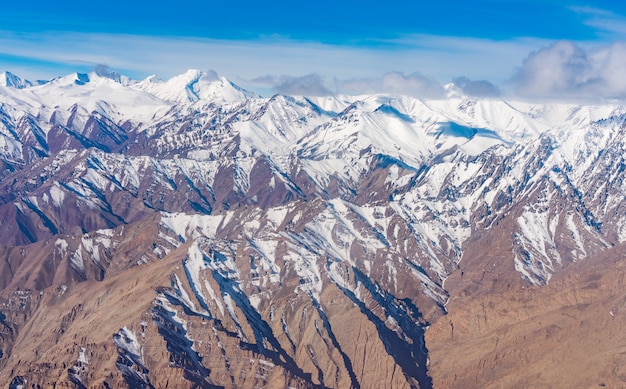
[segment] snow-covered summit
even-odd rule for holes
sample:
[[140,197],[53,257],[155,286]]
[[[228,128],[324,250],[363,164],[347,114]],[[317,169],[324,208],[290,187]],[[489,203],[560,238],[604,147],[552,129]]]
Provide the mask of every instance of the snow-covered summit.
[[53,78],[50,82],[43,85],[52,85],[60,87],[68,87],[74,85],[84,85],[90,82],[90,78],[88,74],[82,73],[74,72],[67,75]]
[[51,114],[50,110],[65,110],[77,105],[89,112],[100,112],[113,119],[130,118],[144,122],[154,118],[157,113],[176,105],[237,103],[260,97],[254,93],[246,91],[213,71],[190,70],[184,73],[164,81],[155,75],[150,76],[142,81],[137,81],[101,66],[88,74],[76,72],[47,81],[33,84],[8,72],[0,74],[0,86],[8,87],[0,92],[0,101],[21,108],[35,116]]
[[70,117],[76,106],[87,116],[96,111],[120,125],[129,122],[152,133],[158,129],[175,122],[188,124],[187,130],[218,127],[241,135],[243,150],[254,149],[289,154],[294,147],[309,145],[298,152],[316,159],[324,159],[335,153],[358,155],[370,145],[382,153],[408,161],[457,146],[467,154],[476,155],[496,145],[507,146],[530,143],[548,131],[563,133],[554,137],[564,145],[577,129],[584,130],[597,120],[623,114],[624,108],[614,104],[583,106],[572,104],[536,104],[506,100],[501,97],[471,97],[461,92],[462,80],[448,86],[449,96],[437,99],[420,99],[408,96],[383,95],[304,97],[275,96],[266,99],[245,90],[213,71],[191,70],[163,81],[154,74],[139,82],[102,67],[88,73],[72,73],[35,86],[8,72],[1,74],[6,87],[0,91],[0,102],[36,117]]
[[137,82],[126,76],[114,71],[110,71],[106,66],[98,66],[93,73],[99,77],[107,78],[115,81],[123,85],[127,86]]
[[8,87],[12,88],[21,89],[26,88],[32,86],[32,83],[17,76],[10,72],[6,71],[1,73],[0,74],[0,86]]
[[[63,105],[64,97],[73,97],[73,103],[81,103],[75,99],[82,97],[87,100],[91,100],[95,96],[99,96],[104,100],[122,100],[126,101],[139,98],[141,100],[152,99],[158,106],[165,104],[169,105],[201,103],[215,103],[219,104],[245,101],[259,96],[236,85],[224,77],[211,70],[205,71],[192,69],[166,80],[162,80],[156,75],[152,75],[141,81],[137,81],[119,73],[112,71],[105,67],[100,67],[89,73],[74,72],[67,75],[53,78],[49,81],[33,83],[23,79],[7,71],[0,74],[0,86],[15,89],[30,89],[20,94],[19,99],[29,101],[33,93],[38,96],[38,104],[52,106]],[[4,96],[18,96],[5,90]],[[47,101],[46,96],[50,96],[53,100]],[[114,90],[115,94],[110,94]]]
[[190,69],[184,73],[164,81],[153,75],[134,85],[132,87],[136,89],[145,91],[165,101],[176,103],[191,103],[203,100],[221,103],[225,103],[241,101],[258,96],[250,92],[244,90],[234,84],[224,77],[219,76],[215,71],[205,71]]

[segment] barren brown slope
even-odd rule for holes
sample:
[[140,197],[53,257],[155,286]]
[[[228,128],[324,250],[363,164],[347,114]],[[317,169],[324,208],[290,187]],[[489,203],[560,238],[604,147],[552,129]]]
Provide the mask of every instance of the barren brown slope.
[[[29,277],[14,277],[13,292],[6,290],[0,311],[7,315],[6,321],[11,327],[3,328],[1,346],[6,351],[0,366],[0,386],[7,387],[24,379],[26,384],[44,387],[174,387],[351,387],[404,388],[415,387],[430,379],[425,374],[425,360],[411,359],[420,346],[418,329],[401,310],[390,314],[389,309],[403,307],[413,316],[411,304],[381,290],[356,268],[338,265],[347,282],[359,288],[360,298],[323,276],[324,289],[316,301],[299,289],[303,282],[290,264],[282,263],[281,287],[262,292],[268,297],[253,307],[253,297],[258,290],[253,281],[260,270],[252,271],[249,248],[242,242],[229,242],[234,247],[239,247],[234,254],[241,272],[243,293],[237,284],[217,272],[202,270],[199,274],[201,282],[193,285],[185,263],[197,241],[190,240],[173,249],[168,255],[137,264],[137,259],[165,241],[156,219],[141,224],[120,227],[109,235],[121,241],[111,245],[104,280],[95,279],[98,273],[86,269],[87,281],[57,276],[39,290],[24,290],[25,285],[35,287]],[[39,263],[59,252],[53,241],[21,247],[25,257]],[[60,275],[67,273],[68,252],[57,269]],[[214,298],[199,301],[198,295],[210,296],[209,290],[217,291]],[[27,270],[16,267],[20,274],[27,274]],[[65,236],[71,242],[82,238]]]
[[[335,387],[351,387],[351,373],[346,370],[345,360],[351,361],[354,378],[364,387],[410,388],[400,369],[386,351],[378,336],[376,327],[336,288],[329,287],[322,297],[334,340],[330,338],[319,312],[308,301],[291,298],[275,305],[277,312],[289,313],[288,322],[268,321],[276,333],[280,333],[282,324],[290,328],[276,338],[286,351],[287,362],[282,356],[283,366],[245,346],[236,335],[237,324],[225,319],[218,331],[209,320],[179,312],[186,322],[186,330],[195,342],[193,348],[203,360],[197,367],[175,351],[177,339],[161,331],[153,310],[157,294],[154,285],[168,285],[168,276],[184,277],[179,256],[173,255],[164,260],[126,271],[102,282],[92,280],[80,283],[62,293],[46,292],[35,304],[34,313],[20,330],[13,348],[0,377],[1,386],[6,388],[15,377],[27,377],[28,383],[45,387],[82,387],[72,378],[84,368],[80,383],[91,388],[118,387],[146,387],[124,377],[120,365],[124,363],[121,350],[113,340],[123,327],[139,335],[142,367],[131,367],[135,371],[144,371],[151,385],[158,388],[219,387]],[[249,324],[242,320],[243,338],[252,341],[255,335]],[[81,352],[88,357],[88,364],[80,364]],[[236,308],[236,315],[245,320],[244,312]],[[265,313],[269,316],[269,306]]]
[[570,265],[566,270],[554,276],[545,287],[534,287],[509,276],[515,274],[512,263],[497,242],[507,242],[500,233],[493,232],[489,251],[468,250],[466,254],[467,262],[462,262],[461,269],[447,280],[446,286],[453,297],[447,306],[449,314],[434,324],[425,334],[430,354],[430,371],[436,388],[594,388],[600,387],[626,388],[626,296],[624,247],[615,247],[601,254]]

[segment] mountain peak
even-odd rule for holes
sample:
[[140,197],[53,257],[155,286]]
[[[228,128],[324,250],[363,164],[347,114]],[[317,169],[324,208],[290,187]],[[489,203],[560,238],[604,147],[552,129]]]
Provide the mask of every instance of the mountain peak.
[[224,103],[241,101],[258,96],[237,86],[224,77],[218,75],[215,71],[211,70],[206,71],[195,69],[190,69],[179,75],[173,77],[165,81],[160,80],[156,75],[150,76],[136,85],[137,88],[145,91],[165,101],[176,103],[194,103],[200,101],[214,101]]
[[57,77],[53,78],[50,82],[51,85],[61,86],[65,87],[73,85],[84,85],[90,82],[90,78],[88,74],[75,72],[69,74],[65,76]]
[[155,74],[153,74],[147,77],[142,81],[140,82],[151,83],[158,83],[163,81]]
[[32,83],[19,77],[8,71],[4,71],[6,72],[0,73],[0,86],[9,87],[13,88],[20,89],[26,88],[32,86]]
[[201,80],[207,82],[217,81],[221,78],[215,71],[211,70],[206,71],[195,69],[189,69],[184,73],[173,78],[188,79],[192,81],[196,81]]
[[121,74],[115,71],[111,71],[108,67],[103,65],[98,65],[93,73],[93,75],[101,78],[105,78],[110,79],[118,83],[126,86],[132,83],[132,80],[128,77]]

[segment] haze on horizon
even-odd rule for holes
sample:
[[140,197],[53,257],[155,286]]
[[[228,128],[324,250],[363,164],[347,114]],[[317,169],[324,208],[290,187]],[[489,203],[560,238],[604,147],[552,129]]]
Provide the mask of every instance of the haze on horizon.
[[7,70],[29,79],[46,79],[76,71],[86,72],[103,65],[138,80],[154,73],[165,79],[191,68],[212,69],[248,89],[264,94],[273,93],[322,95],[337,93],[399,93],[425,97],[438,96],[444,84],[454,81],[469,95],[485,96],[510,95],[540,99],[624,99],[626,93],[626,5],[604,0],[591,3],[580,1],[458,1],[418,3],[407,1],[385,2],[345,2],[338,4],[326,0],[303,4],[276,2],[198,3],[187,0],[178,1],[176,7],[159,3],[145,4],[115,0],[104,3],[86,3],[73,0],[60,5],[49,3],[37,4],[13,2],[4,6],[0,19],[0,70]]

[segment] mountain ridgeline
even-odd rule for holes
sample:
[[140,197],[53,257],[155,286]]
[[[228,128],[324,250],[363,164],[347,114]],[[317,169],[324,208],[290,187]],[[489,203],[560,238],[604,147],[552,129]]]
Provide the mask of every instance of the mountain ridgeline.
[[[622,105],[533,104],[528,102],[467,98],[450,85],[447,99],[431,100],[386,95],[310,97],[277,95],[264,99],[213,73],[192,70],[164,82],[154,76],[138,82],[117,74],[73,74],[46,82],[31,83],[7,72],[0,81],[0,387],[159,388],[201,387],[214,388],[254,387],[349,388],[516,387],[532,381],[535,387],[623,385],[625,341],[598,335],[596,352],[585,347],[590,369],[582,369],[580,338],[589,333],[620,333],[626,309],[621,257],[626,237],[625,161],[626,111]],[[552,347],[551,358],[538,357],[541,347]]]

